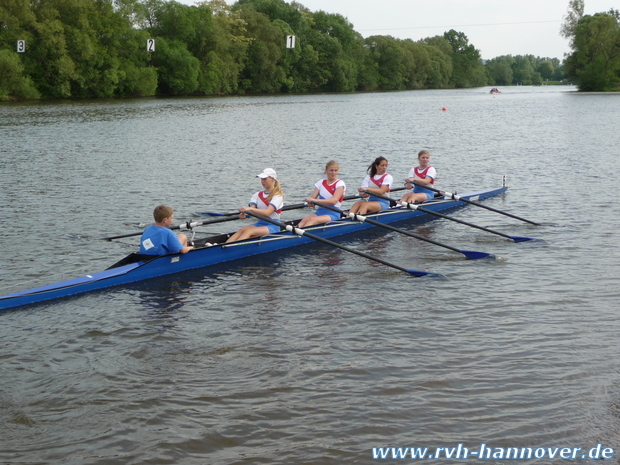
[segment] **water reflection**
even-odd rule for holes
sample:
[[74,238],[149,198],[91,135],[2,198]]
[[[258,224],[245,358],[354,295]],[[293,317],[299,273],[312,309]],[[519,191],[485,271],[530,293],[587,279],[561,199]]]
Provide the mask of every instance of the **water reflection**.
[[[510,191],[494,201],[501,208],[546,224],[534,229],[469,207],[454,212],[454,216],[512,234],[544,238],[546,242],[517,244],[446,221],[398,226],[466,250],[482,250],[506,258],[492,262],[444,259],[451,253],[397,234],[368,231],[341,243],[400,265],[446,273],[447,280],[412,279],[343,251],[316,244],[281,253],[0,314],[3,346],[0,421],[5,423],[3,443],[14,461],[52,463],[60,457],[80,457],[81,464],[115,461],[229,463],[248,461],[271,463],[362,463],[370,457],[369,444],[451,443],[479,444],[484,437],[500,445],[607,444],[618,447],[617,318],[618,206],[610,196],[619,164],[614,128],[616,96],[577,95],[541,90],[514,89],[493,100],[481,89],[353,95],[262,98],[140,100],[0,105],[1,170],[4,179],[20,179],[18,184],[5,183],[0,193],[4,206],[1,285],[15,290],[99,271],[137,247],[137,242],[114,243],[95,240],[149,223],[154,204],[173,203],[180,219],[202,211],[230,211],[245,203],[255,190],[256,160],[269,160],[282,176],[288,204],[303,200],[327,157],[339,160],[346,183],[356,185],[373,155],[386,155],[392,174],[405,177],[417,149],[431,147],[441,186],[462,192],[501,184],[501,174],[509,174]],[[590,193],[586,200],[567,194],[580,189]],[[303,215],[287,211],[287,220]]]

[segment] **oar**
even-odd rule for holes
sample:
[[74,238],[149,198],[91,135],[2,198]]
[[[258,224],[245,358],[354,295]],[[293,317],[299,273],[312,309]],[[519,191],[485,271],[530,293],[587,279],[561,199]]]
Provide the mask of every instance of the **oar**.
[[424,188],[441,194],[445,196],[450,196],[453,200],[462,201],[466,203],[481,207],[494,212],[528,223],[534,225],[540,226],[541,224],[497,209],[469,199],[461,197],[455,194],[451,194],[426,185],[421,185],[414,182],[414,184]]
[[278,226],[282,229],[286,230],[300,236],[306,236],[318,242],[321,242],[346,251],[377,262],[404,272],[416,277],[426,276],[439,277],[445,277],[440,274],[414,270],[409,270],[399,266],[371,256],[366,254],[321,237],[308,232],[302,229],[285,224],[267,217],[246,211],[246,214]]
[[[300,203],[298,204],[285,205],[282,209],[284,211],[299,209],[307,207],[307,203]],[[239,211],[235,212],[228,213],[208,212],[201,212],[201,214],[211,216],[228,216],[239,215]],[[361,195],[352,195],[348,196],[344,196],[343,200],[351,200],[361,198]],[[397,187],[399,188],[392,189],[392,191],[406,190],[406,187]]]
[[[183,224],[169,228],[170,230],[185,229],[190,229],[196,226],[203,226],[223,222],[238,220],[240,212],[223,213],[203,212],[203,214],[222,217],[207,221],[193,223],[187,222]],[[106,237],[100,239],[109,241],[113,240],[141,235],[143,231],[121,235]],[[304,203],[302,204],[293,204],[288,206],[284,206],[282,210],[290,210],[302,208],[308,205]],[[354,196],[347,196],[342,200],[349,200],[362,197],[359,194]],[[393,189],[393,191],[404,190],[407,188],[402,187]]]
[[[198,226],[204,226],[217,223],[231,221],[239,219],[238,215],[237,217],[224,217],[216,219],[206,221],[196,222],[188,222],[175,226],[168,228],[172,230],[183,229],[192,229]],[[127,234],[114,236],[102,238],[102,240],[106,240],[111,241],[111,240],[129,237],[141,235],[143,231]],[[239,214],[237,211],[237,215]]]
[[407,231],[370,219],[365,216],[354,213],[346,213],[336,207],[316,202],[312,202],[322,207],[345,215],[352,219],[371,224],[421,240],[462,254],[469,259],[480,259],[490,257],[494,257],[494,255],[487,253],[474,251],[460,250],[451,246],[444,244],[435,241],[408,231]]
[[[504,237],[518,243],[527,241],[534,240],[533,238],[518,236],[512,236],[487,228],[480,226],[461,220],[449,216],[417,205],[413,203],[404,202],[400,205],[405,208],[409,208],[413,210],[418,210],[425,213],[443,218],[452,221],[472,227],[494,234]],[[378,197],[395,202],[394,200],[389,197],[374,195]]]
[[[227,213],[207,212],[201,212],[201,214],[211,216],[231,216],[238,215],[241,213],[238,211],[236,212]],[[307,207],[307,204],[303,203],[299,203],[301,204],[296,204],[286,205],[281,209],[284,211],[292,210]]]

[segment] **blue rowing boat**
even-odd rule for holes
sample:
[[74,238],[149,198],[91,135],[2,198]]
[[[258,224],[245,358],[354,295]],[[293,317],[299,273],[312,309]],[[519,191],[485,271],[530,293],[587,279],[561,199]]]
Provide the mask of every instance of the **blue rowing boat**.
[[[311,238],[297,235],[287,230],[249,240],[225,243],[231,233],[195,240],[195,250],[185,254],[175,254],[160,256],[151,256],[134,253],[127,256],[104,271],[61,282],[6,295],[0,297],[0,310],[62,298],[83,293],[136,282],[194,269],[206,267],[314,242]],[[367,229],[377,227],[371,223],[344,218],[337,221],[307,228],[314,235],[325,239],[352,234]],[[386,224],[415,220],[423,221],[435,218],[426,212],[397,207],[367,216],[375,221]],[[438,212],[466,205],[464,201],[451,198],[447,196],[433,199],[423,204],[426,210]],[[474,201],[481,200],[501,194],[507,190],[506,186],[460,195],[459,198]],[[300,220],[285,223],[295,226]]]

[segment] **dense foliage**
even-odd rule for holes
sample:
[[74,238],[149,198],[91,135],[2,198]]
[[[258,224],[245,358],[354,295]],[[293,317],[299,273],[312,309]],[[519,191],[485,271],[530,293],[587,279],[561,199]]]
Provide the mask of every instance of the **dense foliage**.
[[[451,30],[442,35],[415,42],[386,36],[372,36],[364,39],[343,16],[320,11],[312,12],[299,3],[280,0],[239,0],[231,7],[223,0],[212,0],[189,6],[173,1],[151,0],[4,0],[0,5],[0,100],[68,97],[85,98],[162,95],[304,92],[338,92],[466,87],[513,84],[539,84],[546,80],[559,80],[564,76],[558,59],[542,59],[529,56],[500,57],[483,64],[479,52],[463,33]],[[295,49],[286,49],[286,35],[296,35]],[[147,39],[155,39],[155,52],[147,52]],[[17,53],[16,43],[25,40],[25,53]]]
[[491,82],[496,85],[541,85],[550,81],[555,82],[563,81],[565,78],[563,67],[558,58],[542,58],[531,55],[522,56],[520,55],[514,57],[509,55],[494,58],[486,62],[486,70]]
[[584,5],[583,0],[572,0],[569,4],[569,10],[562,29],[562,34],[571,40],[572,53],[566,58],[565,65],[567,74],[575,80],[580,90],[587,91],[620,91],[620,11],[611,9],[608,13],[598,13],[594,15],[583,15]]

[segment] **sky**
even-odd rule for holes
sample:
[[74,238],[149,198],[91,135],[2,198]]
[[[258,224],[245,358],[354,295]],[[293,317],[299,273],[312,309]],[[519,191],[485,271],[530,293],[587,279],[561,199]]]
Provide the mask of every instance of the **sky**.
[[[569,0],[296,0],[313,12],[320,10],[343,15],[364,38],[373,35],[389,35],[396,38],[417,40],[442,34],[451,29],[464,33],[472,46],[479,50],[483,59],[489,59],[504,55],[531,55],[563,59],[565,54],[570,52],[568,40],[560,36],[559,31],[568,7]],[[618,8],[617,0],[585,0],[585,15],[608,11],[612,8]],[[196,0],[177,0],[184,4],[193,5]],[[227,0],[228,4],[234,4],[233,0]]]

